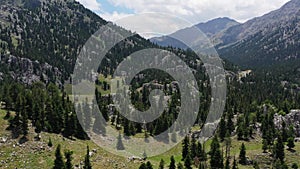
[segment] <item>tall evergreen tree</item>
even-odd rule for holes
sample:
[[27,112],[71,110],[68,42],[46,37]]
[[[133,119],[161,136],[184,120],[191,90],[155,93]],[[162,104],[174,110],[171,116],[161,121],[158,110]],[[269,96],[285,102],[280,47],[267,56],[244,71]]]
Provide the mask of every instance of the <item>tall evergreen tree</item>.
[[117,147],[116,145],[117,150],[125,150],[125,148],[122,141],[122,137],[120,133],[119,134],[119,135],[117,139]]
[[61,145],[59,144],[56,149],[55,154],[55,158],[56,158],[54,162],[54,166],[53,169],[65,169],[65,165],[61,151]]
[[211,157],[210,164],[210,165],[212,169],[216,169],[223,168],[224,167],[223,162],[223,158],[220,148],[220,146],[218,138],[215,136],[212,141],[211,146],[210,152],[209,152]]
[[219,136],[221,141],[224,141],[224,139],[226,135],[226,123],[224,118],[221,118],[221,120],[219,126]]
[[150,161],[149,160],[146,164],[147,169],[153,169],[153,167]]
[[92,166],[90,160],[89,146],[87,146],[87,153],[85,157],[83,169],[92,169]]
[[184,168],[183,164],[179,162],[177,165],[177,169],[184,169]]
[[246,165],[247,161],[246,156],[246,148],[244,143],[243,142],[240,148],[239,161],[240,164],[245,165]]
[[288,137],[287,143],[288,141],[287,145],[289,150],[291,150],[295,147],[294,138],[290,137],[289,139]]
[[164,167],[165,163],[163,159],[162,158],[159,164],[159,169],[164,169]]
[[174,156],[171,156],[170,161],[169,169],[176,169],[176,165],[175,161]]
[[234,156],[233,166],[232,164],[232,169],[238,169],[238,165],[236,160]]
[[73,152],[68,150],[66,151],[65,151],[66,165],[66,169],[73,169],[72,160],[73,159],[72,156]]
[[198,150],[197,146],[197,142],[195,138],[196,137],[192,137],[190,149],[190,154],[192,159],[194,159],[197,155],[197,150]]
[[188,155],[185,159],[184,164],[185,168],[188,169],[192,169],[192,160],[190,155]]
[[283,135],[279,134],[277,141],[275,145],[275,150],[274,154],[275,153],[274,155],[275,159],[279,159],[282,163],[284,160],[285,156],[284,149],[284,145],[283,141],[282,136]]
[[190,143],[189,138],[190,137],[186,136],[183,141],[182,146],[183,144],[182,153],[182,158],[183,162],[185,159],[189,154],[190,153],[189,148],[190,146],[189,145]]

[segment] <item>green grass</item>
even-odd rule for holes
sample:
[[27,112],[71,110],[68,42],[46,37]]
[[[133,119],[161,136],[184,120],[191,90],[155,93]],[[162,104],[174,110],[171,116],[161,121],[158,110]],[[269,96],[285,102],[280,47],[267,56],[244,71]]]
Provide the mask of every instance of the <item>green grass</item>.
[[[61,135],[45,133],[41,133],[42,141],[34,141],[35,133],[31,127],[28,135],[29,141],[22,145],[22,147],[17,145],[18,139],[8,141],[10,142],[0,146],[0,168],[6,168],[10,169],[19,168],[28,168],[33,169],[46,168],[51,168],[53,165],[55,149],[59,143],[62,147],[62,151],[71,150],[74,152],[73,157],[73,164],[78,165],[83,160],[86,153],[86,146],[88,145],[91,151],[97,149],[97,153],[93,155],[91,159],[93,168],[98,169],[112,169],[117,168],[132,169],[136,169],[140,166],[141,162],[130,162],[125,157],[121,157],[110,153],[95,144],[91,141],[71,140],[64,138]],[[232,141],[230,154],[232,158],[234,156],[238,159],[241,144],[245,142],[247,155],[250,159],[265,163],[270,160],[269,154],[265,153],[262,153],[262,140],[258,137],[255,139],[248,142],[239,141],[233,136]],[[180,143],[164,154],[148,158],[154,166],[153,168],[157,168],[161,159],[165,160],[165,168],[169,165],[171,156],[173,155],[177,165],[179,162],[183,163],[181,155],[182,147]],[[291,152],[285,149],[286,157],[286,162],[290,167],[293,163],[297,163],[300,167],[299,156],[300,158],[300,143],[295,143],[296,147],[294,148],[295,152]],[[7,131],[8,121],[3,119],[7,111],[0,110],[0,138],[10,136],[10,131]],[[205,144],[206,152],[209,152],[211,140],[208,140]],[[239,165],[239,169],[247,169],[254,168],[251,166],[245,166]],[[51,138],[53,145],[50,149],[47,145],[49,138]],[[36,149],[44,146],[44,150],[40,151],[36,151]],[[7,164],[2,164],[1,161],[7,161]],[[261,165],[261,168],[271,167],[262,165]],[[226,147],[221,143],[221,149]],[[143,137],[143,134],[135,136],[138,137]]]

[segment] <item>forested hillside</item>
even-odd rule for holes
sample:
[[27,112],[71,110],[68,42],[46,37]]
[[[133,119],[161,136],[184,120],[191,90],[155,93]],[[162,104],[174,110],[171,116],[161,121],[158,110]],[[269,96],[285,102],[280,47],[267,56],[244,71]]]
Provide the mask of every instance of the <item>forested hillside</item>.
[[[199,133],[205,122],[211,102],[211,85],[203,64],[193,51],[169,47],[160,47],[137,35],[127,38],[110,50],[101,64],[95,82],[96,88],[95,92],[96,98],[91,105],[86,102],[74,105],[70,89],[71,76],[78,55],[82,47],[91,35],[107,22],[74,0],[2,0],[0,4],[0,50],[1,54],[0,73],[0,168],[46,168],[70,169],[75,168],[136,168],[145,169],[158,168],[162,169],[197,168],[234,168],[298,168],[299,162],[300,144],[294,141],[299,140],[300,98],[299,63],[285,57],[296,58],[299,43],[292,41],[298,38],[298,15],[282,27],[274,27],[274,31],[266,33],[261,32],[250,36],[247,40],[221,50],[223,55],[244,63],[264,64],[275,56],[282,66],[267,66],[257,69],[244,71],[242,68],[227,61],[223,62],[226,70],[227,96],[224,113],[214,137],[204,143],[199,141]],[[145,124],[133,122],[122,116],[112,101],[111,78],[117,66],[130,54],[149,47],[159,48],[177,54],[192,70],[197,81],[201,101],[196,123],[192,127],[183,141],[171,150],[159,156],[149,157],[144,153],[143,158],[133,157],[123,158],[105,151],[91,142],[79,122],[78,117],[83,118],[83,125],[104,137],[106,133],[101,127],[110,126],[120,133],[116,149],[126,151],[122,141],[131,138],[149,138],[168,130],[177,118],[181,105],[181,92],[175,79],[163,71],[151,69],[140,72],[132,81],[130,90],[132,106],[142,111],[150,109],[149,94],[154,89],[161,89],[166,96],[158,99],[159,103],[167,101],[168,109],[163,112],[161,116],[152,122]],[[98,106],[106,122],[103,124],[96,121],[91,125],[92,118],[96,119],[101,115],[94,112]],[[176,143],[177,139],[175,131],[169,131],[168,140]],[[261,53],[261,47],[265,48],[264,58],[253,58]],[[83,110],[90,118],[76,113],[75,109]],[[290,2],[298,4],[295,0]]]

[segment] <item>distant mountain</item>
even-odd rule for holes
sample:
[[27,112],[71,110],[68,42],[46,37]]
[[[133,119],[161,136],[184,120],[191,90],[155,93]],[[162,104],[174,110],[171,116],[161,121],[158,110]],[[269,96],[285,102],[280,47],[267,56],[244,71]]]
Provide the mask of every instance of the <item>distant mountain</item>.
[[291,60],[299,59],[300,51],[299,53],[300,45],[300,0],[292,0],[279,9],[257,18],[250,20],[243,24],[231,27],[221,34],[220,34],[213,38],[220,40],[217,46],[220,56],[236,64],[247,67],[262,67],[272,65]]
[[[213,37],[217,34],[226,30],[231,27],[239,24],[238,22],[232,19],[225,17],[224,18],[220,18],[214,19],[205,23],[201,23],[194,26],[198,28],[209,38]],[[177,35],[186,35],[188,36],[192,34],[192,28],[186,28],[181,30],[180,30],[168,36],[157,37],[149,39],[153,42],[156,43],[161,46],[171,46],[181,48],[188,48],[184,44],[173,38],[171,38]]]

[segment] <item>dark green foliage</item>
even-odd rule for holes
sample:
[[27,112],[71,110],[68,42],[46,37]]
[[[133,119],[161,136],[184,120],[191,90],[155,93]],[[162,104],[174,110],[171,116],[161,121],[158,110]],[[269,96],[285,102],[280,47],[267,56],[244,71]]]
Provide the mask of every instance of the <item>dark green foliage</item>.
[[190,148],[189,144],[190,146],[189,136],[186,136],[183,141],[182,146],[183,146],[182,151],[182,160],[184,161],[187,156],[188,156],[190,152],[189,148]]
[[159,169],[164,169],[164,167],[165,163],[163,159],[162,158],[159,164]]
[[215,136],[212,141],[210,151],[209,153],[211,158],[210,162],[210,166],[212,169],[216,169],[223,168],[223,158],[220,148],[220,146],[218,138]]
[[147,169],[153,169],[153,167],[150,161],[149,161],[146,163]]
[[87,152],[84,160],[84,164],[83,169],[92,169],[92,166],[90,160],[89,146],[87,146]]
[[221,120],[219,124],[219,136],[221,141],[224,141],[224,139],[226,135],[226,123],[224,118],[221,118]]
[[117,150],[125,150],[125,147],[124,147],[121,134],[120,133],[117,139],[117,145],[116,146]]
[[145,163],[142,163],[139,168],[140,169],[147,169],[147,167]]
[[255,161],[253,165],[253,168],[256,169],[260,169],[260,168],[257,162]]
[[295,163],[293,163],[291,167],[293,169],[298,169],[298,165]]
[[234,156],[233,166],[232,164],[232,169],[238,169],[238,165],[236,160]]
[[184,165],[186,169],[192,169],[192,160],[190,155],[189,155],[185,158],[184,163]]
[[225,164],[225,168],[223,169],[230,169],[230,162],[229,158],[227,158]]
[[247,161],[246,154],[246,148],[244,143],[243,142],[240,148],[239,161],[240,164],[245,165],[246,165]]
[[190,153],[191,159],[195,159],[193,158],[197,157],[197,149],[199,152],[197,142],[195,137],[192,137],[190,148]]
[[284,149],[284,145],[283,140],[281,135],[280,133],[277,139],[277,141],[274,146],[274,158],[277,159],[279,159],[282,163],[284,160],[285,156]]
[[290,151],[291,150],[295,147],[294,139],[295,138],[292,137],[288,138],[287,143],[287,145]]
[[54,165],[53,169],[65,169],[65,165],[61,151],[61,145],[59,144],[56,149],[55,154],[55,158]]
[[73,160],[72,156],[73,152],[68,150],[66,151],[65,152],[66,164],[65,162],[66,166],[66,169],[73,169],[72,160]]
[[262,148],[264,153],[266,153],[268,149],[268,144],[266,140],[267,139],[263,139],[262,144],[263,144]]
[[170,160],[172,160],[170,162],[169,169],[176,169],[176,163],[174,157],[175,156],[171,156]]
[[184,168],[183,164],[179,162],[177,165],[177,169],[184,169]]
[[53,146],[51,138],[49,138],[48,145],[50,147],[52,147]]

